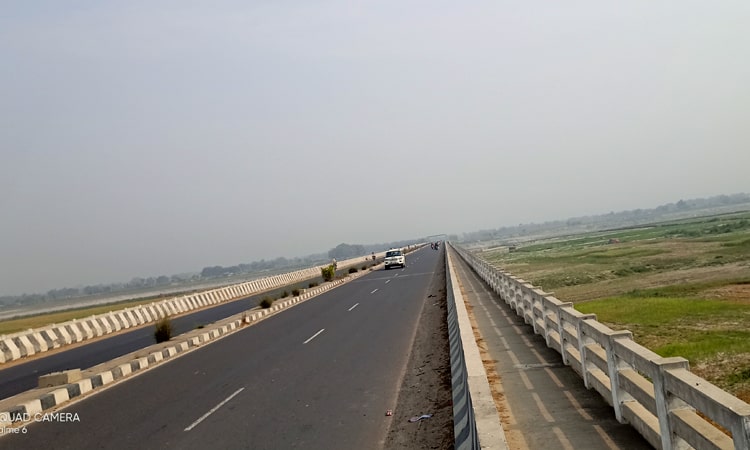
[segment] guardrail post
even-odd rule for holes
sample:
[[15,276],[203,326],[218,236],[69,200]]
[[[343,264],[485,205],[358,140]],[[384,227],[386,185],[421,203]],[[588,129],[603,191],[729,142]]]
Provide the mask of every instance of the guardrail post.
[[576,328],[578,339],[578,349],[581,360],[581,368],[585,389],[592,389],[589,381],[588,358],[586,345],[592,343],[597,343],[597,341],[584,333],[582,329],[582,325],[585,320],[596,320],[596,314],[587,314],[580,317],[576,324]]
[[619,380],[620,369],[622,366],[614,350],[616,341],[625,339],[632,340],[632,332],[628,331],[616,331],[609,334],[603,343],[607,356],[608,374],[611,386],[612,402],[616,417],[619,423],[627,423],[622,413],[622,403],[633,398],[624,391],[620,391]]
[[679,450],[691,448],[682,438],[672,434],[672,427],[670,423],[670,412],[679,409],[694,409],[682,400],[668,392],[665,384],[664,375],[667,370],[674,369],[684,369],[689,371],[689,363],[686,359],[679,357],[671,357],[669,358],[663,358],[653,361],[658,370],[656,377],[652,380],[654,388],[657,414],[659,424],[662,449],[669,450]]
[[560,351],[564,365],[570,366],[569,360],[566,349],[566,342],[564,326],[563,315],[561,312],[562,309],[566,307],[573,307],[573,302],[564,302],[556,307],[557,320],[560,343]]

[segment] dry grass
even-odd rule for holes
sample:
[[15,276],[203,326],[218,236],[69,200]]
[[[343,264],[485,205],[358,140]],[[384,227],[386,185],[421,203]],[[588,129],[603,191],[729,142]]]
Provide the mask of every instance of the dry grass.
[[[586,234],[565,239],[554,239],[521,245],[514,253],[502,248],[485,251],[481,257],[555,295],[559,300],[576,302],[578,310],[596,313],[602,322],[614,329],[630,329],[637,342],[664,356],[684,356],[690,360],[693,372],[750,403],[750,298],[750,213],[696,219],[638,229]],[[618,237],[621,242],[609,244],[609,237]]]

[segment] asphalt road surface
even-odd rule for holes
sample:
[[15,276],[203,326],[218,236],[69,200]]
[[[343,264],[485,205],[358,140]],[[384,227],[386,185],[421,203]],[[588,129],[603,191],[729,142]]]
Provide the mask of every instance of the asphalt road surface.
[[[151,345],[155,343],[153,325],[148,325],[129,331],[125,331],[91,342],[76,345],[67,350],[47,354],[43,353],[25,362],[0,369],[0,399],[4,399],[33,388],[37,388],[39,376],[54,372],[77,368],[85,369]],[[240,299],[173,318],[172,322],[174,336],[192,330],[201,325],[205,325],[248,310],[258,305],[264,296],[280,292],[284,290],[291,291],[290,286]],[[299,283],[295,285],[306,286],[309,281],[323,282],[321,277]]]
[[317,449],[374,449],[382,446],[389,423],[384,411],[393,408],[417,325],[439,255],[428,248],[407,255],[407,268],[387,271],[378,270],[256,324],[75,403],[60,411],[75,421],[32,422],[23,434],[0,437],[0,449],[39,448],[71,449],[92,448],[130,449],[135,448],[181,449],[232,448],[272,449],[308,448]]

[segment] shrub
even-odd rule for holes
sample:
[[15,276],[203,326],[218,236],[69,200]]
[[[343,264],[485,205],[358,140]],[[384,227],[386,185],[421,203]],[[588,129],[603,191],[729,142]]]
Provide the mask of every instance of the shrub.
[[328,282],[332,281],[335,277],[335,266],[332,264],[326,267],[322,268],[321,269],[321,274],[324,280]]
[[280,298],[285,298],[289,296],[289,293],[285,290],[284,290],[281,295]]
[[172,336],[172,326],[171,321],[168,317],[164,317],[156,323],[154,334],[154,337],[157,343],[165,342],[170,340]]
[[354,267],[350,267],[348,270],[348,273],[355,273],[359,270],[358,269]]
[[310,282],[308,285],[309,288],[311,288],[315,287],[319,285],[317,282]]
[[274,301],[274,299],[268,296],[266,296],[261,300],[260,305],[263,308],[270,308],[272,305]]
[[296,297],[297,296],[299,296],[301,292],[299,288],[294,288],[292,291],[292,295]]

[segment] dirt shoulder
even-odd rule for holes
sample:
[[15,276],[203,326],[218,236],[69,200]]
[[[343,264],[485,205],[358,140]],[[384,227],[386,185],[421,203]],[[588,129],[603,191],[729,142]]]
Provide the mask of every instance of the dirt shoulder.
[[[444,249],[441,255],[438,269],[433,277],[423,309],[407,367],[393,412],[393,419],[386,438],[384,449],[454,449],[452,394],[447,319]],[[410,422],[411,418],[429,414],[433,416],[414,422]]]

